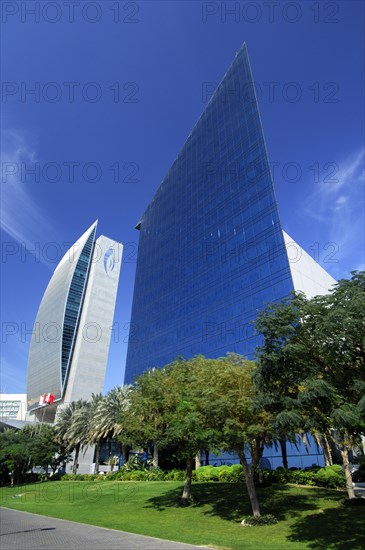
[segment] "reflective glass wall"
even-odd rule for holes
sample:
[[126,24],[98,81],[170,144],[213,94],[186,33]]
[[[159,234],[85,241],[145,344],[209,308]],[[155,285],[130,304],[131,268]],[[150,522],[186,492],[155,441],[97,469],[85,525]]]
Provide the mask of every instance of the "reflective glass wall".
[[267,156],[246,47],[243,46],[212,97],[141,219],[138,256],[125,382],[131,383],[135,376],[152,367],[160,367],[181,355],[186,358],[199,354],[214,358],[233,351],[252,359],[259,340],[251,322],[266,303],[280,299],[289,294],[293,287]]

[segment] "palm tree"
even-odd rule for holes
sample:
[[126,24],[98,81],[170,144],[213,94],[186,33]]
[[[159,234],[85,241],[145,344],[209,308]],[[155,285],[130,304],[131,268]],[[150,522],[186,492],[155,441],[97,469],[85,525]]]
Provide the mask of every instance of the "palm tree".
[[[132,389],[132,385],[125,385],[121,386],[118,386],[109,391],[107,395],[98,402],[95,412],[92,431],[94,440],[100,441],[101,439],[108,438],[109,440],[121,434],[123,430],[122,415],[128,408],[129,404],[129,396]],[[122,444],[123,464],[126,459],[126,448],[124,444]]]
[[88,418],[87,420],[88,424],[86,440],[89,445],[95,445],[95,473],[99,473],[100,455],[100,448],[103,437],[100,433],[97,422],[97,418],[96,414],[99,406],[103,399],[104,399],[101,393],[97,394],[92,394],[91,400],[88,405],[90,405],[87,410]]
[[[74,462],[72,471],[73,475],[77,473],[79,453],[82,445],[84,445],[85,435],[85,428],[81,431],[81,417],[85,414],[88,403],[87,401],[81,399],[76,402],[72,402],[65,407],[61,409],[60,413],[57,416],[55,428],[58,440],[62,443],[64,443],[68,451],[75,450]],[[78,422],[78,427],[75,427],[76,422]]]
[[[86,451],[87,447],[96,445],[95,470],[97,474],[99,469],[100,445],[102,436],[95,428],[95,417],[98,405],[102,402],[103,398],[101,393],[97,394],[93,393],[90,401],[85,401],[82,407],[76,410],[73,416],[73,420],[70,431],[71,440],[77,442],[80,451]],[[77,467],[74,463],[74,473],[76,473]]]
[[55,427],[56,435],[60,442],[66,443],[68,440],[68,433],[71,425],[74,412],[78,406],[78,402],[72,402],[68,404],[68,405],[58,409],[57,412]]

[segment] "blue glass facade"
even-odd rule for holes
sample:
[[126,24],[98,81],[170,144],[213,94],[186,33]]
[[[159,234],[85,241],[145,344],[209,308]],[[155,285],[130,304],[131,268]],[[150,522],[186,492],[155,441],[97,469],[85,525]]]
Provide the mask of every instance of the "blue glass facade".
[[81,309],[82,301],[86,285],[95,238],[96,226],[86,241],[76,265],[71,282],[66,304],[65,311],[62,334],[62,363],[61,370],[62,384],[64,387],[68,369],[72,356],[72,350]]
[[217,357],[233,351],[252,359],[259,339],[253,332],[252,320],[266,303],[281,299],[294,289],[281,227],[247,52],[245,44],[238,53],[139,222],[140,234],[130,334],[126,368],[125,383],[132,383],[135,376],[152,367],[161,367],[181,355],[186,358],[199,354],[209,357]]

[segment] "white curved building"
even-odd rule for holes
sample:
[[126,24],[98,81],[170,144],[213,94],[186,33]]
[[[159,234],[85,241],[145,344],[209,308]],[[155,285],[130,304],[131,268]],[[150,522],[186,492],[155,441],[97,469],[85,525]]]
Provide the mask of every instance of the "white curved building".
[[[27,397],[28,411],[34,412],[44,420],[53,421],[58,405],[81,399],[89,399],[92,393],[100,393],[103,387],[121,265],[122,245],[104,236],[95,239],[96,235],[97,222],[95,222],[68,251],[57,266],[42,299],[35,322],[30,347],[28,364]],[[54,395],[52,405],[43,406],[40,396]]]

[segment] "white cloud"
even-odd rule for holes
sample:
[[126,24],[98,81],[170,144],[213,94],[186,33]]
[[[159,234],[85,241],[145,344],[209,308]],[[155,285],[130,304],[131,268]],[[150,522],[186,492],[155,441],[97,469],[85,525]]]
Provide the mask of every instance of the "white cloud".
[[345,205],[348,201],[348,197],[342,195],[338,197],[335,204],[336,204],[336,208],[338,209]]
[[29,182],[22,181],[21,174],[22,163],[28,166],[33,166],[36,161],[36,153],[26,142],[24,137],[19,131],[2,131],[2,138],[3,148],[1,162],[2,171],[1,192],[1,227],[10,237],[29,250],[34,250],[36,243],[53,232],[50,224],[30,194],[31,186]]
[[307,201],[305,210],[306,214],[318,220],[323,220],[327,219],[328,214],[349,202],[352,194],[364,180],[363,164],[364,162],[364,148],[349,156],[340,163],[333,163],[338,169],[330,176],[319,183],[317,188],[311,195]]
[[342,264],[352,265],[351,269],[356,269],[356,266],[363,265],[364,213],[364,148],[353,153],[337,163],[338,169],[332,176],[330,181],[325,181],[320,183],[305,203],[304,213],[321,224],[322,234],[326,234],[326,240],[338,246],[339,265],[329,266],[334,276],[343,276]]

